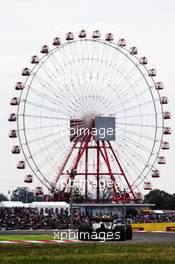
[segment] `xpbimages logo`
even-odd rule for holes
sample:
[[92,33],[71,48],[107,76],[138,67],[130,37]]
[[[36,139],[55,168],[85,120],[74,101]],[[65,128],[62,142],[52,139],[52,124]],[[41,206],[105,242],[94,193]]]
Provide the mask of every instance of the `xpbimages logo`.
[[83,141],[87,136],[91,135],[96,141],[100,140],[111,141],[115,141],[115,118],[113,117],[103,117],[99,116],[101,117],[89,118],[88,120],[86,119],[71,119],[70,122],[70,141]]
[[76,232],[69,230],[65,231],[54,232],[54,240],[62,240],[60,241],[69,240],[84,240],[99,241],[103,242],[111,240],[120,240],[121,238],[120,231],[102,231],[96,232],[98,231],[86,232]]

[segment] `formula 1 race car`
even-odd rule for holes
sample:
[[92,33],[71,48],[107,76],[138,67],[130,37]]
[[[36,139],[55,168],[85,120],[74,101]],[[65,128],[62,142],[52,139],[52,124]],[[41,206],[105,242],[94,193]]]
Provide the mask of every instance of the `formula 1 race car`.
[[127,224],[118,224],[116,220],[114,220],[110,217],[94,217],[90,219],[90,223],[81,223],[78,228],[78,238],[79,240],[104,241],[118,241],[131,240],[132,238],[132,229],[131,225]]

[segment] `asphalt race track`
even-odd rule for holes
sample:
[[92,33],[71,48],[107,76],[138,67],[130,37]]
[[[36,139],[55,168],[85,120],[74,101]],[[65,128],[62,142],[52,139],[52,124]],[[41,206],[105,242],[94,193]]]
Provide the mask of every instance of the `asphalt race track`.
[[[133,239],[131,240],[123,241],[121,242],[120,240],[120,243],[175,243],[175,232],[133,232]],[[43,235],[45,234],[52,235],[52,233],[54,238],[54,232],[58,232],[58,230],[0,230],[0,235],[7,235],[5,234],[13,235],[11,234],[20,235]],[[60,230],[60,232],[62,231],[67,232],[67,230]],[[113,243],[118,243],[114,241]]]

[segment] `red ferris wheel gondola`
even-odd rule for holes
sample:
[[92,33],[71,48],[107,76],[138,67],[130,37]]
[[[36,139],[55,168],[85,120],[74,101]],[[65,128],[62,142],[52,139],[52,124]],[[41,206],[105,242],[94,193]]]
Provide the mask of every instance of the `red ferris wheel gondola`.
[[21,74],[23,75],[21,76],[29,76],[31,72],[30,73],[30,69],[26,67],[26,68],[23,69]]
[[23,90],[24,88],[24,86],[22,82],[17,82],[15,88],[15,90]]
[[17,97],[13,97],[10,101],[10,105],[14,106],[19,105],[19,99]]
[[43,45],[41,48],[40,52],[43,54],[48,54],[49,52],[49,47],[47,45]]
[[105,39],[107,41],[113,41],[114,39],[114,35],[111,33],[107,33]]
[[122,39],[119,39],[118,44],[118,46],[123,47],[127,46],[126,45],[126,40],[124,38],[120,38]]
[[11,122],[15,122],[17,119],[16,115],[17,114],[13,113],[9,115],[8,121]]
[[19,161],[17,164],[17,168],[20,169],[25,169],[25,161],[21,160],[23,161]]
[[74,40],[74,36],[72,32],[68,32],[67,34],[66,32],[66,37],[65,37],[67,41],[71,41]]
[[141,65],[145,65],[148,64],[148,60],[147,57],[141,57],[140,59],[140,63]]
[[16,130],[12,129],[14,130],[10,130],[9,134],[9,138],[17,138],[17,134]]
[[32,183],[33,181],[33,176],[30,174],[26,175],[26,177],[24,178],[24,182],[27,183]]
[[152,186],[151,182],[144,182],[144,190],[152,190]]
[[92,38],[97,39],[101,37],[101,34],[99,30],[95,30],[94,32],[93,30],[92,37]]
[[153,170],[152,171],[152,177],[155,178],[159,178],[160,177],[160,173],[159,170],[155,169]]
[[12,150],[12,154],[19,154],[20,152],[20,147],[18,146],[13,146]]
[[131,55],[135,55],[139,52],[138,51],[137,47],[134,46],[130,48],[129,51]]
[[86,34],[87,35],[85,30],[81,30],[78,35],[80,39],[81,38],[86,38]]
[[52,44],[55,46],[57,46],[61,45],[61,41],[59,37],[55,37],[53,40]]
[[168,97],[166,96],[162,96],[160,99],[161,104],[168,104]]
[[36,191],[35,192],[36,196],[43,196],[44,194],[43,188],[40,186],[38,187],[36,187]]
[[163,130],[163,134],[165,135],[169,135],[173,132],[172,131],[170,127],[164,127]]
[[37,55],[33,55],[31,58],[31,63],[34,64],[38,64],[39,62],[39,57]]

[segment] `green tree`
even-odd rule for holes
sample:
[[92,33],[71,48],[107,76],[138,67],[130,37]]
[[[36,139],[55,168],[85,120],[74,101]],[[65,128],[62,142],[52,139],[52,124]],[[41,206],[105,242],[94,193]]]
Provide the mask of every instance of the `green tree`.
[[136,209],[132,208],[128,208],[127,207],[126,212],[127,217],[136,217],[138,215],[138,211]]
[[85,197],[83,196],[78,188],[75,188],[73,191],[73,202],[78,203],[80,203],[84,201]]
[[19,187],[17,188],[13,191],[12,192],[11,200],[14,201],[20,201],[24,203],[30,203],[34,201],[35,200],[35,196],[34,191],[29,189],[30,188],[24,187]]
[[3,193],[0,193],[0,202],[4,201],[8,201],[7,195],[6,197]]
[[151,191],[146,195],[145,195],[144,199],[144,203],[150,203],[155,204],[155,208],[153,209],[168,209],[172,210],[175,209],[175,194],[172,194],[172,195],[164,191],[157,189]]

